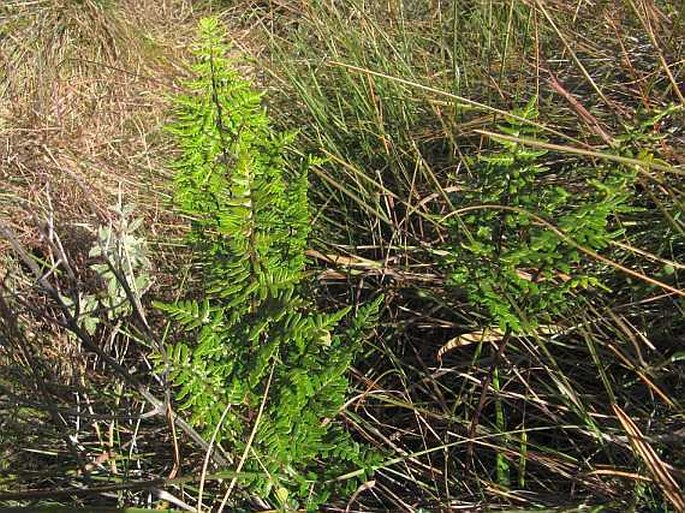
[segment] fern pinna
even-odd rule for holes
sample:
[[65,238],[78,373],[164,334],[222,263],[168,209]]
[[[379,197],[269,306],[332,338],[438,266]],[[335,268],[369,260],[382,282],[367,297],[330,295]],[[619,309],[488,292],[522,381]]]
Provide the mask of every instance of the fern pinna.
[[[196,61],[192,68],[195,78],[186,83],[187,93],[175,97],[175,120],[170,126],[181,151],[175,165],[175,201],[182,212],[192,219],[191,241],[202,271],[202,297],[159,306],[174,320],[184,339],[168,348],[171,381],[177,386],[177,398],[194,423],[211,435],[224,412],[228,412],[218,433],[220,442],[233,454],[242,456],[253,428],[256,432],[240,484],[266,497],[272,492],[281,504],[306,496],[310,505],[325,500],[332,491],[330,480],[362,464],[361,449],[335,420],[344,404],[348,384],[345,376],[366,323],[378,309],[378,301],[360,311],[345,333],[331,333],[348,309],[332,314],[317,313],[299,289],[309,225],[306,169],[285,172],[284,149],[293,136],[273,131],[260,97],[230,65],[222,32],[215,18],[201,21],[199,41],[194,49]],[[263,400],[265,407],[258,415]]]

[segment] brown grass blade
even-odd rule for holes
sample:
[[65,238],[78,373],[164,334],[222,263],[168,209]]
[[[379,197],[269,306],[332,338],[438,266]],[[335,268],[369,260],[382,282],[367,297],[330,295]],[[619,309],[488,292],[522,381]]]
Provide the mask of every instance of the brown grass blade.
[[649,472],[666,497],[678,512],[685,512],[685,499],[678,484],[668,471],[665,464],[659,457],[654,450],[646,441],[638,427],[626,413],[618,405],[613,405],[614,411],[618,419],[628,435],[634,452],[643,460],[646,465]]

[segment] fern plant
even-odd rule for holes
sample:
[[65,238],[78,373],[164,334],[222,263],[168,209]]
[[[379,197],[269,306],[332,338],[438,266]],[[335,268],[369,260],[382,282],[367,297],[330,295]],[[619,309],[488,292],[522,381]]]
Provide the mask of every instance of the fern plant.
[[[444,262],[448,268],[452,285],[464,289],[472,303],[482,309],[489,323],[497,325],[502,332],[520,333],[533,331],[538,324],[552,321],[555,316],[563,315],[572,303],[572,295],[580,289],[605,288],[591,262],[578,250],[578,245],[594,251],[603,250],[621,231],[613,221],[621,214],[636,210],[631,204],[631,189],[636,179],[635,172],[616,165],[589,167],[574,165],[552,171],[541,162],[547,151],[528,148],[517,142],[501,139],[496,142],[502,146],[500,150],[479,156],[475,164],[475,173],[466,187],[467,191],[456,198],[456,212],[447,222],[452,242]],[[519,119],[535,119],[537,115],[534,98],[524,108],[514,111],[519,120],[513,118],[498,128],[502,133],[518,138],[536,138],[536,131]],[[565,234],[566,240],[556,233],[552,226]]]
[[241,483],[254,494],[273,495],[282,507],[294,506],[299,497],[312,507],[337,490],[325,482],[367,462],[364,452],[336,420],[343,406],[348,385],[346,373],[365,330],[379,308],[380,299],[361,309],[344,332],[333,331],[349,309],[330,314],[318,313],[304,294],[301,283],[309,225],[306,164],[295,171],[285,171],[284,149],[294,136],[275,132],[261,103],[261,96],[230,66],[223,34],[215,18],[202,19],[193,68],[194,78],[186,83],[187,93],[175,97],[175,120],[169,127],[179,144],[180,156],[175,163],[175,201],[181,211],[192,219],[191,241],[203,275],[200,297],[158,306],[174,320],[182,340],[168,347],[169,374],[178,391],[177,398],[182,408],[189,412],[193,423],[209,435],[219,426],[223,412],[228,412],[218,430],[218,439],[233,455],[248,455]]

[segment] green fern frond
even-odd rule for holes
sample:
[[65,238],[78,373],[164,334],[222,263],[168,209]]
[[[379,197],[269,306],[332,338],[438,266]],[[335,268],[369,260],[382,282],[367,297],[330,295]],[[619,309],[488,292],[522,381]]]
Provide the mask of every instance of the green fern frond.
[[[547,218],[576,243],[595,251],[604,249],[621,231],[613,227],[615,218],[622,213],[635,210],[630,205],[630,189],[635,180],[634,172],[618,166],[602,168],[576,165],[565,170],[559,166],[554,173],[566,172],[565,182],[573,186],[573,190],[563,189],[543,160],[548,151],[532,149],[516,142],[494,138],[501,149],[478,157],[473,180],[459,198],[456,208],[475,207],[468,215],[450,218],[449,227],[452,239],[451,249],[444,261],[454,285],[464,289],[473,303],[483,309],[490,323],[498,325],[501,330],[516,333],[532,330],[538,323],[554,322],[550,317],[561,316],[569,303],[568,296],[582,288],[597,287],[600,281],[592,276],[592,264],[583,260],[577,248],[561,240],[557,233],[533,221],[533,215]],[[537,115],[534,98],[498,129],[503,133],[523,138],[539,139],[534,128],[521,122],[520,118],[535,119]],[[501,205],[503,209],[490,208],[479,210],[478,205]]]
[[[181,341],[168,347],[169,376],[177,388],[177,398],[196,426],[212,433],[227,405],[231,407],[217,438],[241,455],[265,392],[269,391],[251,450],[256,457],[245,465],[252,493],[267,494],[274,490],[288,490],[289,497],[301,497],[314,506],[334,492],[333,477],[368,464],[357,444],[336,420],[345,402],[348,385],[346,374],[368,324],[374,320],[381,298],[363,308],[344,334],[335,334],[336,326],[348,316],[349,308],[333,313],[319,313],[302,292],[301,286],[310,222],[307,199],[307,161],[298,166],[286,166],[286,149],[295,135],[277,133],[271,126],[260,96],[230,65],[225,38],[216,19],[202,20],[192,68],[195,77],[184,85],[187,92],[174,98],[174,120],[169,127],[181,152],[175,164],[175,202],[179,210],[193,221],[189,239],[202,270],[202,288],[198,298],[157,305],[174,323]],[[270,386],[265,385],[273,368]]]

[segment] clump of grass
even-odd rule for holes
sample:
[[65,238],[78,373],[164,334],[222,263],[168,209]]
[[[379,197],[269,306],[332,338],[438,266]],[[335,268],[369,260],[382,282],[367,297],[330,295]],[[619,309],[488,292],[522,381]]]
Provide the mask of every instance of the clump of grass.
[[[156,200],[145,193],[159,181],[158,171],[165,150],[160,134],[166,104],[161,92],[168,87],[176,72],[171,65],[180,52],[172,46],[173,41],[153,38],[154,26],[166,23],[163,9],[155,10],[141,3],[51,0],[37,3],[4,2],[0,9],[3,20],[0,53],[5,64],[0,72],[0,92],[3,104],[2,118],[3,158],[9,162],[1,171],[6,197],[19,226],[23,223],[17,213],[35,210],[45,205],[46,187],[57,204],[63,219],[70,218],[80,222],[93,221],[94,210],[100,219],[107,218],[106,205],[113,204],[123,187],[138,205],[152,205]],[[168,11],[166,16],[178,24],[177,37],[183,37],[183,25]],[[184,11],[184,1],[174,2],[176,10]]]

